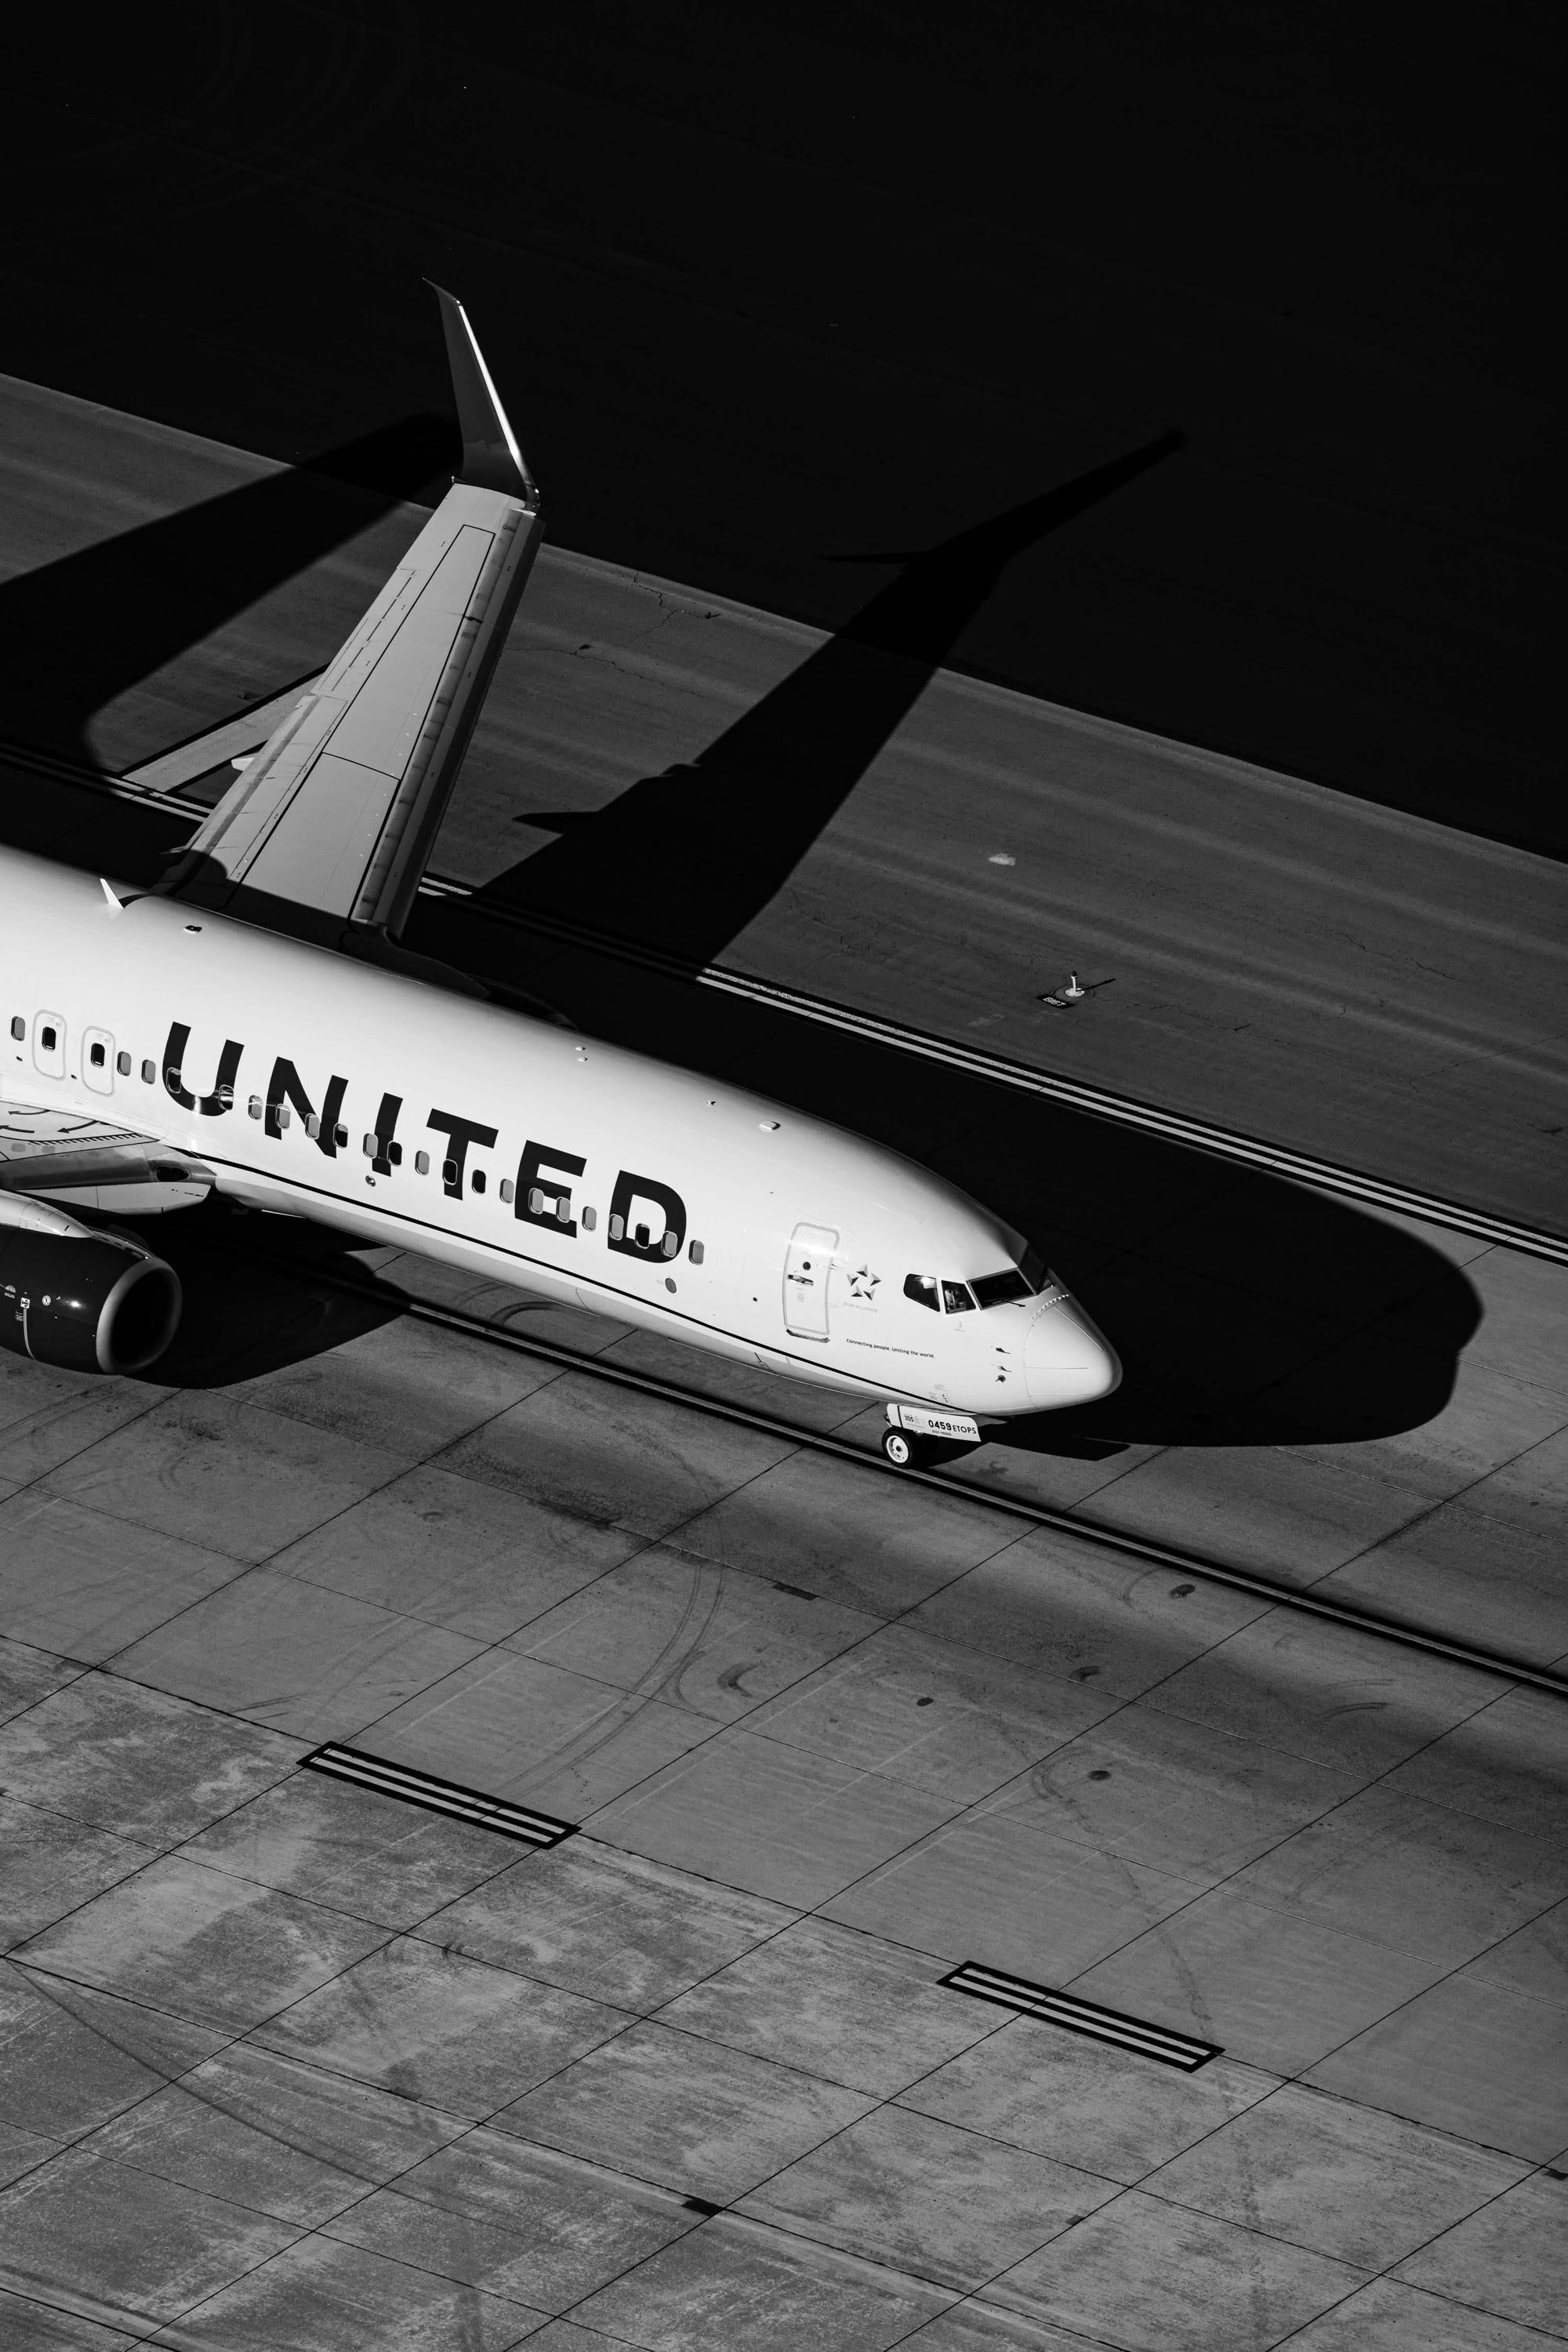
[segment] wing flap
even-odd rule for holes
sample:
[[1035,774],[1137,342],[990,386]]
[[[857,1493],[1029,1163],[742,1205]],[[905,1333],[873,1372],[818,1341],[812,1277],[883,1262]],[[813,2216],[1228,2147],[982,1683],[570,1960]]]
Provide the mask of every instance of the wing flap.
[[65,1150],[77,1151],[106,1150],[120,1146],[156,1143],[155,1137],[107,1116],[53,1107],[34,1105],[12,1097],[9,1081],[0,1101],[0,1171],[11,1164]]
[[134,1215],[156,1213],[197,1202],[212,1191],[213,1171],[142,1133],[103,1117],[7,1102],[0,1107],[0,1192]]

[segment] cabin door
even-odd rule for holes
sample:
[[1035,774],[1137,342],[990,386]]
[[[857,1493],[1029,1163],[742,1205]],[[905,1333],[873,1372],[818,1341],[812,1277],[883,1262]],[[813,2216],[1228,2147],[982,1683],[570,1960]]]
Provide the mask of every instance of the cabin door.
[[115,1049],[113,1036],[101,1029],[87,1029],[82,1038],[83,1056],[82,1076],[88,1087],[103,1094],[113,1093]]
[[784,1307],[786,1330],[795,1337],[824,1341],[828,1338],[828,1276],[838,1237],[837,1231],[804,1223],[796,1226],[787,1251],[784,1281]]

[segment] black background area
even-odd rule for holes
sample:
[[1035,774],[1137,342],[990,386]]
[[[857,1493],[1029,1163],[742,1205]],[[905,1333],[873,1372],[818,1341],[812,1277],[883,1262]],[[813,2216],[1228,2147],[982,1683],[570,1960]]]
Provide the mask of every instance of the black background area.
[[959,667],[1475,830],[1563,853],[1568,843],[1546,648],[1562,564],[1551,464],[1556,307],[1549,294],[1553,14],[1515,4],[1467,19],[1462,48],[1445,46],[1439,20],[1320,5],[1108,0],[1080,5],[688,5],[330,9],[281,0],[267,10],[173,4],[96,23],[90,42],[57,13],[10,28],[2,285],[10,372],[293,461],[449,403],[427,272],[463,293],[542,480],[556,541],[834,626],[888,578],[878,552],[929,549],[1181,426],[1185,447],[1019,555],[952,649]]

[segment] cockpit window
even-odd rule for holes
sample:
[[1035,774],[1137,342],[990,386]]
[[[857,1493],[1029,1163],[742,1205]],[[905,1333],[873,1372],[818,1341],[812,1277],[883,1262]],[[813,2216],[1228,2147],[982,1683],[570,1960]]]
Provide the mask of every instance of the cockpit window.
[[939,1287],[935,1278],[926,1275],[910,1274],[905,1277],[904,1296],[934,1311],[940,1311]]
[[1037,1294],[1046,1286],[1047,1273],[1044,1261],[1037,1251],[1031,1247],[1026,1252],[1020,1265],[997,1274],[972,1280],[969,1286],[981,1308],[1021,1299]]
[[975,1303],[968,1286],[961,1282],[942,1281],[942,1287],[944,1308],[948,1314],[973,1310]]
[[1014,1267],[994,1275],[975,1279],[970,1286],[981,1308],[1028,1297],[1032,1295],[1031,1287],[1021,1269]]

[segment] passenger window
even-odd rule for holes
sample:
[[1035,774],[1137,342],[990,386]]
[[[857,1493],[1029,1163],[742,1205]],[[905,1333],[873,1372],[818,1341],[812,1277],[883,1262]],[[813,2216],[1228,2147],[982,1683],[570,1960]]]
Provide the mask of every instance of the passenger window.
[[448,1158],[442,1162],[442,1176],[444,1184],[454,1187],[458,1182],[458,1167],[455,1160]]
[[129,1053],[122,1051],[117,1055],[116,1066],[118,1074],[123,1076],[130,1076],[132,1069],[132,1058]]
[[944,1311],[950,1314],[973,1310],[974,1301],[967,1286],[963,1283],[944,1281],[942,1285]]
[[911,1274],[906,1277],[903,1295],[932,1311],[940,1311],[939,1287],[936,1279],[929,1276]]
[[155,1085],[157,1077],[157,1070],[155,1063],[150,1059],[143,1059],[141,1065],[141,1076],[142,1083],[149,1085]]
[[19,1042],[26,1038],[26,1020],[21,1016],[13,1016],[10,1025],[10,1031],[13,1039]]
[[472,1171],[470,1178],[471,1190],[477,1194],[482,1194],[486,1189],[486,1172],[480,1169],[477,1169]]
[[580,1222],[584,1230],[591,1231],[595,1230],[597,1220],[597,1212],[592,1207],[582,1210]]
[[416,1172],[422,1176],[428,1174],[430,1166],[430,1156],[426,1150],[416,1150],[415,1160]]
[[45,1052],[54,1052],[58,1047],[58,1033],[53,1025],[46,1024],[40,1031],[40,1044]]
[[504,1204],[511,1205],[515,1198],[515,1187],[511,1179],[502,1179],[500,1188],[500,1199]]
[[690,1243],[688,1252],[691,1264],[700,1265],[704,1261],[704,1244],[700,1241],[695,1240]]
[[89,1061],[92,1067],[100,1068],[105,1067],[107,1057],[105,1046],[101,1042],[94,1042],[89,1050]]

